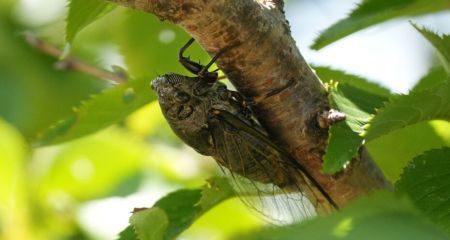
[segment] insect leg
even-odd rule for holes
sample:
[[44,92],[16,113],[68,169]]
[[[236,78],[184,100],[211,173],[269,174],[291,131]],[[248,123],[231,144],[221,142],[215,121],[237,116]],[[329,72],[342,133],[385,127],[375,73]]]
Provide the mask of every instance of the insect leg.
[[218,76],[217,72],[219,69],[209,72],[208,70],[216,61],[222,54],[232,48],[233,48],[240,44],[239,43],[235,43],[233,44],[221,49],[211,60],[208,64],[204,66],[198,74],[198,76],[212,83],[218,80]]
[[183,56],[186,49],[194,42],[194,38],[192,38],[180,49],[179,54],[179,62],[190,72],[196,75],[199,75],[199,73],[204,67],[204,66],[191,60],[190,59],[189,57],[185,57]]
[[[215,73],[217,75],[216,72],[219,70],[217,69],[211,72],[208,72],[209,67],[211,67],[220,56],[223,52],[224,51],[218,51],[220,52],[216,54],[207,65],[203,66],[203,67],[199,73],[197,74],[201,77],[209,77],[207,76],[211,73]],[[214,79],[214,81],[217,80],[217,76],[216,79]]]
[[208,72],[209,67],[216,61],[219,56],[221,52],[214,56],[210,62],[206,65],[205,66],[193,61],[188,57],[183,57],[184,53],[189,46],[191,46],[194,41],[195,41],[193,37],[180,49],[179,54],[179,62],[190,72],[211,83],[213,83],[217,81],[218,75],[217,73],[218,69],[211,72]]

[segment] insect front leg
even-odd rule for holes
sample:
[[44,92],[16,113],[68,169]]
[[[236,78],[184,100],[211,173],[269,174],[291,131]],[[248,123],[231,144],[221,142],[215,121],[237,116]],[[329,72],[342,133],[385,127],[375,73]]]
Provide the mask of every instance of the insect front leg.
[[190,59],[189,57],[185,57],[183,56],[186,49],[194,42],[194,38],[192,38],[180,49],[179,54],[179,61],[187,70],[196,75],[203,69],[203,66],[202,65],[191,60]]
[[209,67],[211,67],[221,54],[224,51],[221,51],[215,55],[207,65],[203,65],[199,63],[193,61],[188,57],[184,57],[184,53],[189,46],[195,41],[193,37],[180,49],[179,54],[179,62],[190,72],[196,75],[200,78],[208,82],[213,83],[217,81],[218,77],[217,69],[211,72],[208,71]]

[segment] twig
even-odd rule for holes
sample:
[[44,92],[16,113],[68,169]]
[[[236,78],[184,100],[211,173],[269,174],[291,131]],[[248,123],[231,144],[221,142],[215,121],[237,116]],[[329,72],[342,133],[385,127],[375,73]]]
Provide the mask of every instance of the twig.
[[[101,79],[111,81],[117,84],[123,83],[127,81],[126,75],[122,73],[111,72],[83,62],[74,58],[67,57],[55,63],[55,68],[59,70],[72,70],[81,72]],[[42,40],[30,33],[26,33],[25,38],[26,42],[31,46],[48,55],[54,57],[58,59],[63,55],[63,51],[56,46]]]

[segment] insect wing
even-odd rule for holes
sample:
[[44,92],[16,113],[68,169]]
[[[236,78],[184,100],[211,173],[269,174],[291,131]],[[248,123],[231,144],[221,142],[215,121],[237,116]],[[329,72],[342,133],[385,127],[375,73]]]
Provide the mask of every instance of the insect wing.
[[217,113],[209,120],[209,127],[216,147],[217,155],[216,159],[221,167],[225,174],[231,178],[231,183],[238,195],[245,204],[252,209],[258,212],[268,219],[275,223],[289,223],[314,216],[315,212],[314,207],[304,194],[304,189],[311,187],[303,174],[296,164],[292,164],[292,160],[277,148],[266,136],[237,117],[226,111],[214,111]]

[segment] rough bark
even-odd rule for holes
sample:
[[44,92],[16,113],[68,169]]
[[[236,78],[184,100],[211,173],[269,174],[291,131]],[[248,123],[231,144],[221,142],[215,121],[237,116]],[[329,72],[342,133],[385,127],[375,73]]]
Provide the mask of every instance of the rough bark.
[[162,20],[169,20],[182,27],[199,42],[212,57],[221,49],[227,49],[217,61],[218,65],[242,94],[256,100],[254,111],[256,116],[273,140],[289,151],[316,179],[341,207],[354,198],[377,188],[385,188],[389,185],[366,151],[362,148],[360,153],[343,171],[333,176],[326,175],[321,172],[322,158],[324,154],[329,130],[319,126],[318,119],[320,114],[329,109],[326,90],[301,55],[291,35],[289,26],[282,9],[283,1],[256,0],[108,0],[118,4],[154,14]]

